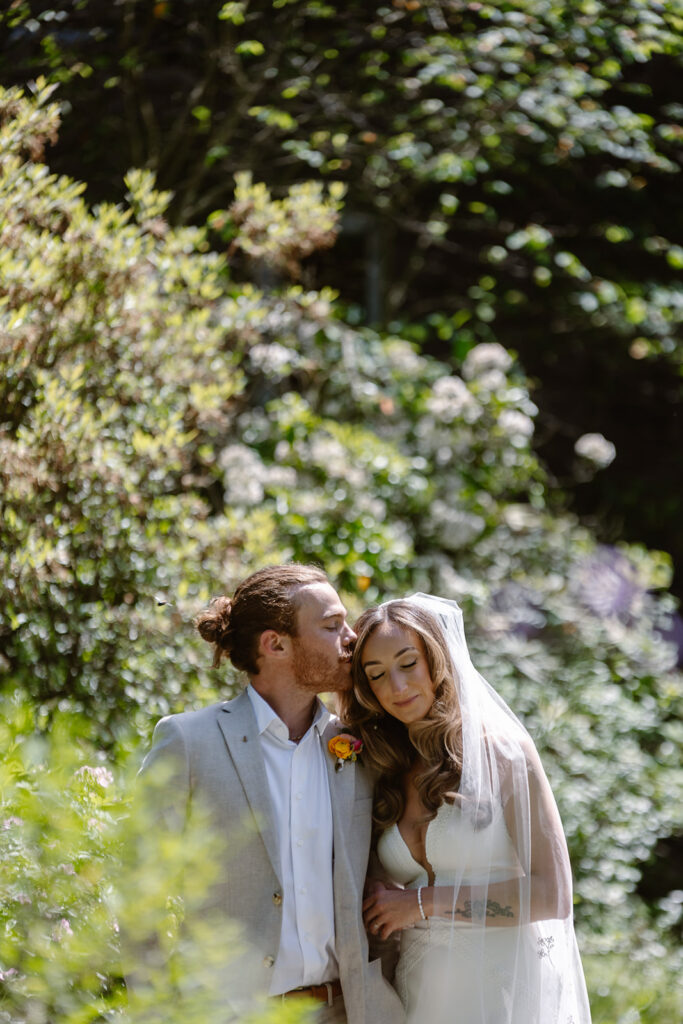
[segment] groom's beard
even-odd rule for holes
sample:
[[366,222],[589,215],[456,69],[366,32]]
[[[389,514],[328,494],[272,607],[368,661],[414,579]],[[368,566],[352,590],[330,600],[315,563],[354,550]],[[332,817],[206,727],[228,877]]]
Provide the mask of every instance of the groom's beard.
[[296,683],[301,688],[314,693],[337,692],[350,689],[351,685],[350,662],[350,652],[347,660],[342,661],[339,657],[328,652],[313,652],[303,647],[296,638],[293,638],[294,661],[293,666]]

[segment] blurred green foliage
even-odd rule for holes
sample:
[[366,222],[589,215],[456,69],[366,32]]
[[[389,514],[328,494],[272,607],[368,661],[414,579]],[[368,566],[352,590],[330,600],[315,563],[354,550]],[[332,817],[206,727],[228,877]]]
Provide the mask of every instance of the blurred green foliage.
[[[660,838],[676,833],[681,796],[681,680],[674,647],[664,639],[674,611],[666,556],[637,547],[604,548],[563,509],[532,450],[535,410],[524,373],[507,350],[493,341],[468,347],[454,374],[401,337],[352,328],[340,315],[333,292],[258,285],[273,268],[297,262],[338,223],[340,194],[302,186],[274,202],[262,185],[241,179],[239,202],[220,216],[234,252],[252,253],[252,281],[236,283],[228,258],[210,249],[205,228],[170,227],[164,216],[171,196],[157,190],[150,172],[128,172],[126,203],[88,208],[81,185],[52,173],[41,161],[44,144],[58,129],[59,115],[48,84],[38,81],[29,97],[14,89],[0,93],[0,458],[0,666],[7,709],[12,692],[19,694],[19,725],[8,726],[2,797],[16,893],[24,876],[42,887],[41,901],[7,903],[0,971],[17,970],[2,994],[10,1021],[24,1019],[21,998],[46,1006],[42,1019],[89,1020],[117,1011],[118,988],[93,974],[72,919],[92,918],[98,950],[112,943],[105,864],[117,853],[116,819],[125,804],[91,772],[75,776],[70,749],[89,751],[84,765],[116,773],[134,734],[147,739],[156,716],[227,693],[188,625],[195,610],[260,564],[289,559],[321,561],[338,582],[351,609],[418,589],[458,598],[464,609],[474,661],[526,722],[544,757],[567,830],[576,878],[576,911],[597,1002],[597,1022],[675,1024],[675,998],[663,987],[682,967],[667,936],[675,921],[675,899],[647,911],[635,893],[640,868]],[[261,210],[272,210],[277,230],[264,246]],[[635,1006],[625,1007],[620,971],[632,976]],[[59,867],[75,860],[60,843],[83,849],[75,877]],[[55,836],[48,843],[39,850],[34,837],[41,830]],[[64,724],[74,721],[82,733],[76,742]],[[64,952],[51,966],[55,941]]]
[[[215,873],[215,850],[210,833],[201,821],[177,834],[154,827],[152,794],[137,790],[131,774],[131,749],[120,747],[115,758],[108,759],[87,740],[89,725],[73,713],[54,715],[47,733],[29,702],[4,698],[0,732],[4,757],[0,772],[0,853],[4,870],[0,887],[0,1019],[7,1022],[29,1021],[68,1024],[122,1020],[150,1024],[235,1020],[230,1013],[238,986],[225,950],[227,943],[237,972],[244,944],[236,928],[197,914]],[[294,1006],[238,1016],[251,1024],[295,1024],[310,1019]]]

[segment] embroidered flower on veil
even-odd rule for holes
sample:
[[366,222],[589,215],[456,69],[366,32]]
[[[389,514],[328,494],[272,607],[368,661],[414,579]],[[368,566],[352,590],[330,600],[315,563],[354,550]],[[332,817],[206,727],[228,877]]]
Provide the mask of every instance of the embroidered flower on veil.
[[341,733],[329,740],[328,745],[328,749],[332,756],[336,757],[335,771],[341,771],[346,760],[356,761],[363,748],[363,744],[361,740],[347,733]]

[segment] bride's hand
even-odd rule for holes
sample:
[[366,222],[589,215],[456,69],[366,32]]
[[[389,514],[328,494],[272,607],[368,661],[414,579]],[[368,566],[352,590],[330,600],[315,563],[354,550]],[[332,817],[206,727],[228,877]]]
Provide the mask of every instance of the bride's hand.
[[381,883],[375,885],[374,890],[363,902],[363,916],[367,930],[384,941],[394,933],[411,926],[421,919],[416,890],[410,889],[387,888]]

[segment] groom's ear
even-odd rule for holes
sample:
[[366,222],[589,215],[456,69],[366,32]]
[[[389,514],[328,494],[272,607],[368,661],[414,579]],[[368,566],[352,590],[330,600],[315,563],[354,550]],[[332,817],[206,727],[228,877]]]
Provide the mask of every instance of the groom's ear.
[[291,652],[291,638],[285,634],[281,634],[274,630],[266,630],[261,634],[259,642],[259,654],[264,657],[269,658],[279,658],[288,657]]

